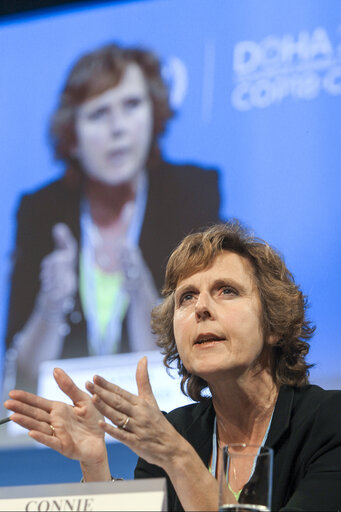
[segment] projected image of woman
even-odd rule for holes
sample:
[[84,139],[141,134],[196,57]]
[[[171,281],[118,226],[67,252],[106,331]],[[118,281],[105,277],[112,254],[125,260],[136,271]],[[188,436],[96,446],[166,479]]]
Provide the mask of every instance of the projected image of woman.
[[29,389],[35,387],[39,364],[44,360],[152,349],[156,346],[150,327],[150,312],[158,300],[167,255],[183,235],[195,228],[218,219],[219,197],[216,172],[207,172],[193,165],[176,165],[164,162],[159,147],[159,140],[173,114],[169,104],[167,88],[161,76],[159,60],[151,53],[140,49],[124,48],[110,44],[81,57],[71,69],[59,99],[59,103],[51,121],[50,132],[56,158],[65,163],[66,170],[62,178],[21,199],[17,215],[17,233],[7,330],[7,370],[17,371],[17,385]]

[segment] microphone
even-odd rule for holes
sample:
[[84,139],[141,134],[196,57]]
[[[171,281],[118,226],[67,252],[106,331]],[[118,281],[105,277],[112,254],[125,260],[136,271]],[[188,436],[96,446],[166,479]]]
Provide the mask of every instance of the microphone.
[[0,425],[4,424],[12,420],[10,419],[12,418],[7,417],[0,420]]

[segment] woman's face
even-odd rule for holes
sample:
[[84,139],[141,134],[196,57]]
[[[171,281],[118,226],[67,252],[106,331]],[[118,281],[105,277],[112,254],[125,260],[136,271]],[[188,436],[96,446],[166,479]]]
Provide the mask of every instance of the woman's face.
[[175,292],[175,306],[173,324],[175,339],[180,357],[188,372],[200,376],[210,384],[216,378],[229,374],[236,378],[249,373],[256,373],[259,369],[259,362],[267,352],[267,344],[264,338],[261,322],[262,308],[251,265],[247,259],[233,252],[225,251],[216,257],[211,266],[179,282]]
[[86,174],[102,182],[112,185],[117,185],[134,180],[140,171],[144,169],[149,152],[152,138],[153,126],[153,113],[152,104],[143,73],[138,65],[131,63],[127,68],[121,80],[117,86],[85,102],[78,108],[75,126],[77,144],[73,152],[80,162]]

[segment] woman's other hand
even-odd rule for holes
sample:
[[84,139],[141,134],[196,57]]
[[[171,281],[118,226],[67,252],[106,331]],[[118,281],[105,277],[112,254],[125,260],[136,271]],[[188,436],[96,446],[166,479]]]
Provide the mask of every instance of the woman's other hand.
[[105,432],[126,445],[138,455],[150,463],[160,466],[168,475],[182,504],[184,510],[218,510],[218,487],[217,480],[211,475],[194,449],[185,438],[181,436],[161,412],[154,397],[149,380],[147,368],[147,360],[144,356],[138,363],[136,374],[136,379],[138,390],[138,395],[132,394],[98,376],[94,377],[94,383],[87,382],[86,387],[93,394],[92,400],[98,410],[113,423],[116,427],[101,420],[99,424]]
[[59,401],[52,401],[21,390],[13,390],[9,392],[10,399],[5,402],[4,406],[15,413],[11,415],[11,420],[29,430],[30,437],[72,459],[79,460],[84,471],[85,480],[110,480],[110,473],[108,465],[103,428],[99,427],[99,422],[103,417],[94,406],[89,394],[79,389],[68,375],[62,369],[54,369],[54,377],[59,387],[73,401],[73,406]]
[[93,395],[92,400],[98,411],[111,421],[116,427],[102,421],[99,422],[104,431],[119,441],[125,444],[136,453],[150,463],[161,466],[166,472],[171,471],[168,466],[177,454],[181,457],[181,450],[189,444],[174,428],[160,411],[150,385],[147,367],[147,360],[145,356],[138,363],[136,374],[136,379],[138,390],[138,396],[130,393],[99,376],[95,376],[93,383],[87,382],[86,387]]

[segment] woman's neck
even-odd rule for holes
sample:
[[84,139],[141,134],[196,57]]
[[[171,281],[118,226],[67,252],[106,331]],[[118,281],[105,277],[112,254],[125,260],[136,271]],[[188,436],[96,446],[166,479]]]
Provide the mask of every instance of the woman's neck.
[[107,184],[87,176],[84,183],[84,194],[89,202],[91,214],[94,223],[100,227],[106,227],[118,220],[124,206],[128,203],[135,200],[137,185],[137,180],[114,185]]
[[243,379],[236,380],[232,379],[228,382],[210,385],[212,397],[217,419],[218,438],[221,444],[238,443],[261,444],[265,434],[275,406],[278,394],[278,388],[274,382],[269,372],[263,372],[262,375],[258,375],[253,378]]

